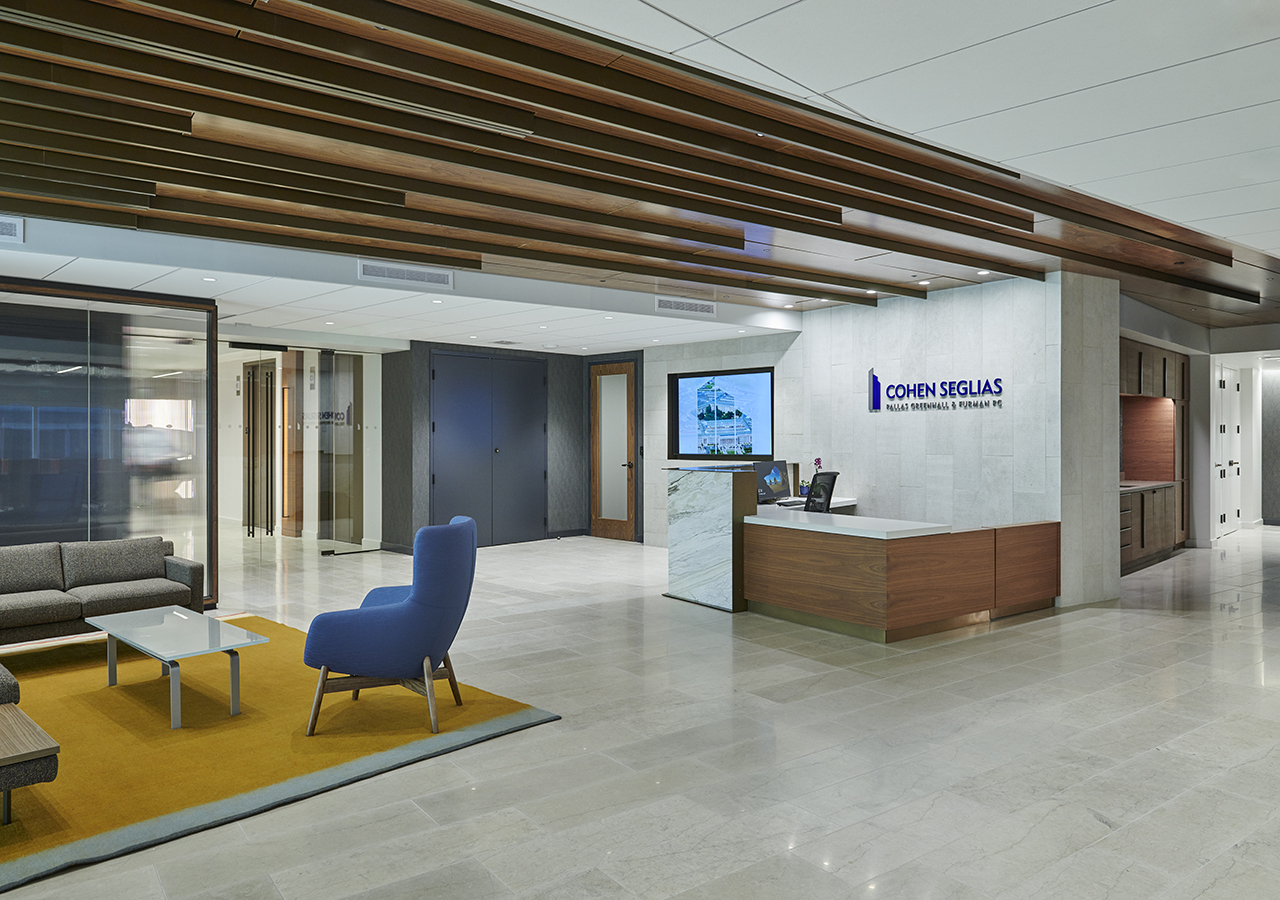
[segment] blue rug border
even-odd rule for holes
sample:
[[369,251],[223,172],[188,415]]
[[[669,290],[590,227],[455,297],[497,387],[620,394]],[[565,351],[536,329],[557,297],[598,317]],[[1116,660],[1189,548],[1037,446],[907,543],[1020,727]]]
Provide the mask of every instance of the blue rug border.
[[97,863],[229,823],[412,764],[502,736],[561,719],[558,715],[531,706],[501,717],[423,739],[219,801],[165,815],[0,864],[0,893],[74,867]]

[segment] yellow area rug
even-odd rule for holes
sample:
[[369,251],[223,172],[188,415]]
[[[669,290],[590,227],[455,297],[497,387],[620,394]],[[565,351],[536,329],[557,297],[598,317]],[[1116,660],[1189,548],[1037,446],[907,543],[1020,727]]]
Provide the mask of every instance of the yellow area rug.
[[431,734],[426,699],[398,686],[364,690],[355,702],[349,693],[326,695],[315,737],[304,736],[318,672],[302,664],[305,633],[259,617],[236,617],[235,625],[270,638],[270,643],[241,649],[241,715],[229,716],[229,659],[223,652],[182,660],[182,729],[170,730],[168,678],[162,677],[159,663],[120,643],[118,685],[108,687],[105,640],[1,654],[0,660],[20,682],[20,708],[62,746],[56,781],[13,791],[13,824],[0,828],[0,891],[71,865],[99,860],[210,827],[474,743],[560,718],[518,702],[462,684],[463,707],[456,706],[446,681],[436,682],[440,734]]

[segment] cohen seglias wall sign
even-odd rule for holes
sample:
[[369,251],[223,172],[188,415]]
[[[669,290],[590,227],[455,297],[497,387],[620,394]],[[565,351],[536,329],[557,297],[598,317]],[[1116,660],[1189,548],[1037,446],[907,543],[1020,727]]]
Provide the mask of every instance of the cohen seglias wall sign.
[[888,411],[943,411],[997,408],[1003,408],[1003,378],[882,384],[872,368],[868,370],[869,382],[869,408],[871,412]]

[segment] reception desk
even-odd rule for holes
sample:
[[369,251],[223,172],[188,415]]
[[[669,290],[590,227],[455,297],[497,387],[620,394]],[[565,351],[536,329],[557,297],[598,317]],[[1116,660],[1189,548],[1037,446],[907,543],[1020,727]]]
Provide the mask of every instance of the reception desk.
[[1051,606],[1060,591],[1060,523],[1040,522],[956,532],[949,525],[771,509],[743,519],[744,592],[749,610],[886,643],[980,623],[995,618]]

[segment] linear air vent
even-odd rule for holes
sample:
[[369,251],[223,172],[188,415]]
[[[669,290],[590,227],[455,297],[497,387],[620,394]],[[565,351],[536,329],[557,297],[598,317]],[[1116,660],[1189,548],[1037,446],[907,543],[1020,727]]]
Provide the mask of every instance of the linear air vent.
[[715,302],[672,297],[656,296],[656,311],[661,312],[676,312],[713,318],[717,317],[717,306]]
[[24,219],[6,216],[0,216],[0,241],[16,243],[22,243],[24,240]]
[[360,280],[447,289],[453,290],[453,270],[436,269],[366,260],[359,260],[358,279]]

